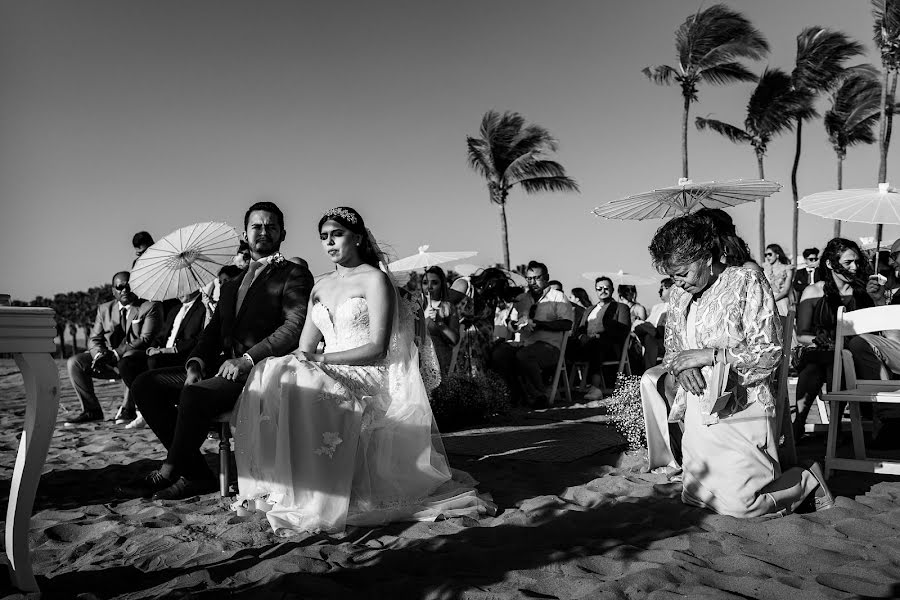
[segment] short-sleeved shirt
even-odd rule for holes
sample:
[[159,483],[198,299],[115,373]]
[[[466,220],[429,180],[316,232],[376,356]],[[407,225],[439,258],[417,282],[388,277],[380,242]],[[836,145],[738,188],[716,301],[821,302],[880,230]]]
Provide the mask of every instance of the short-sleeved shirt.
[[[515,304],[515,310],[518,316],[529,315],[533,304],[535,309],[532,319],[536,321],[541,321],[574,320],[574,308],[564,293],[549,287],[544,290],[541,297],[536,301],[528,291],[520,295]],[[551,331],[539,329],[529,332],[521,332],[521,341],[525,346],[538,342],[545,342],[560,349],[564,331]]]

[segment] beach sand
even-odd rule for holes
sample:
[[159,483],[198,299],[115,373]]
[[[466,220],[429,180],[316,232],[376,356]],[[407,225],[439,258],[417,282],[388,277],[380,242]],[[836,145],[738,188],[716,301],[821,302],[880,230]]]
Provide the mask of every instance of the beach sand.
[[[680,503],[680,484],[643,471],[643,454],[602,451],[571,460],[528,460],[499,456],[450,455],[453,466],[470,472],[499,505],[497,515],[480,519],[458,518],[430,523],[399,523],[373,529],[352,528],[340,536],[277,537],[263,516],[237,517],[217,493],[176,502],[117,499],[114,486],[153,467],[164,455],[150,430],[129,431],[108,421],[75,427],[57,427],[39,489],[30,533],[35,572],[47,598],[449,598],[505,599],[510,598],[721,598],[800,599],[900,597],[900,479],[841,473],[832,479],[838,506],[828,512],[742,520],[712,514]],[[25,406],[21,379],[12,360],[0,360],[0,494],[5,502]],[[522,430],[559,421],[574,428],[585,422],[603,428],[602,408],[514,415],[505,426]],[[120,399],[121,383],[97,384],[107,417],[111,419]],[[60,361],[62,388],[60,420],[79,406]],[[824,438],[799,448],[806,457],[824,454]],[[6,579],[0,582],[0,596],[19,598]],[[205,444],[211,466],[217,466],[216,442]]]

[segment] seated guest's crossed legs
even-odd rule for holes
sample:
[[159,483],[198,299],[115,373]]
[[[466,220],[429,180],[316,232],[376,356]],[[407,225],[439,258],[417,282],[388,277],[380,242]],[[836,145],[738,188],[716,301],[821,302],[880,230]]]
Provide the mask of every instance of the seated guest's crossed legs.
[[165,368],[178,367],[184,368],[185,359],[182,355],[176,354],[156,354],[147,358],[148,370],[161,369]]

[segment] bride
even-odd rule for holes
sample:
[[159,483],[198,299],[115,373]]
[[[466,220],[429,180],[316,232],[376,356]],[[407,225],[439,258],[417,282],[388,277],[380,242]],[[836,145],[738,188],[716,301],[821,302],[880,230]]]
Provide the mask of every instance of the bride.
[[[233,508],[241,512],[248,509],[263,510],[276,533],[342,532],[346,525],[371,525],[400,520],[432,520],[440,516],[478,515],[493,511],[493,504],[481,498],[471,486],[476,482],[460,471],[451,473],[433,417],[419,370],[414,319],[415,304],[399,297],[379,250],[358,212],[346,206],[328,210],[318,224],[321,244],[337,269],[313,287],[299,349],[289,356],[267,359],[254,366],[233,416],[239,494]],[[324,337],[325,353],[315,352]]]

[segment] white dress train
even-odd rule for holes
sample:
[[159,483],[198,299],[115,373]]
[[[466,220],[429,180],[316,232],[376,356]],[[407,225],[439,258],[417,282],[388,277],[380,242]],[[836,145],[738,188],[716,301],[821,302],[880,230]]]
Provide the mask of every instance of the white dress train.
[[[254,507],[263,510],[276,533],[315,532],[340,532],[348,525],[372,525],[401,520],[432,520],[440,516],[478,516],[495,510],[488,499],[479,497],[468,474],[450,470],[418,370],[411,308],[400,300],[388,355],[383,364],[363,366],[312,363],[292,355],[266,359],[254,367],[233,415],[239,495],[233,507]],[[334,308],[333,316],[323,304],[315,302],[309,315],[325,338],[326,353],[356,348],[370,341],[367,300],[353,296]]]

